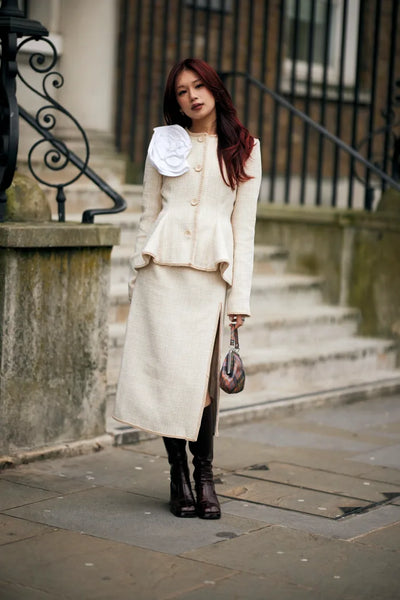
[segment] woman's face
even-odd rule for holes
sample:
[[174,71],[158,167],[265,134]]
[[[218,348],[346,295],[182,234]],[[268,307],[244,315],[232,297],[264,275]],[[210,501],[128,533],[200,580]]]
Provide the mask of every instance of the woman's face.
[[216,116],[215,100],[212,93],[205,85],[197,73],[191,70],[184,70],[177,76],[176,85],[176,98],[181,110],[193,121],[198,121],[205,120],[216,121]]

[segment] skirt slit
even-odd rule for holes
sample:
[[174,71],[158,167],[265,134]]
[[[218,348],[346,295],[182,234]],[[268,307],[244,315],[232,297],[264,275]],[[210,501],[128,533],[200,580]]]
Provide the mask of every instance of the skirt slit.
[[226,293],[226,284],[217,271],[207,272],[185,267],[169,267],[151,262],[148,266],[140,269],[134,286],[127,326],[123,354],[115,404],[114,417],[120,421],[162,436],[181,438],[195,442],[197,438],[208,389],[215,412],[215,433],[218,434],[219,389],[218,380],[221,349],[221,333]]

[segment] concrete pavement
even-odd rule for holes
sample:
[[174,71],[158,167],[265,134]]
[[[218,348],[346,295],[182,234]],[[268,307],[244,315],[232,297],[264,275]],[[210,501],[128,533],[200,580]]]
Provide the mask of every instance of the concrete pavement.
[[346,405],[305,410],[296,414],[224,428],[216,441],[215,458],[217,489],[224,514],[220,521],[175,518],[168,511],[168,465],[161,439],[151,440],[132,445],[108,448],[93,454],[42,461],[2,471],[0,479],[0,599],[4,600],[116,599],[155,600],[307,600],[394,600],[400,598],[400,395]]

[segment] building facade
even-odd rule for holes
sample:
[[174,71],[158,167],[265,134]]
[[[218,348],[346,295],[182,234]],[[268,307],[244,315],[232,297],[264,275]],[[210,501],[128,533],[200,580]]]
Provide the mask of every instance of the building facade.
[[[391,172],[396,131],[393,127],[398,103],[396,82],[400,75],[400,46],[396,34],[400,26],[399,0],[28,0],[24,3],[28,16],[39,19],[48,27],[60,53],[60,70],[65,77],[65,84],[57,93],[60,99],[87,129],[108,135],[130,163],[131,181],[139,182],[148,143],[154,126],[163,125],[162,94],[167,74],[174,61],[193,55],[207,60],[223,75],[243,121],[262,142],[265,182],[262,197],[270,201],[353,206],[355,194],[358,206],[375,203],[383,187],[337,147],[271,97],[270,91],[278,94],[387,172]],[[364,189],[373,189],[368,201]]]

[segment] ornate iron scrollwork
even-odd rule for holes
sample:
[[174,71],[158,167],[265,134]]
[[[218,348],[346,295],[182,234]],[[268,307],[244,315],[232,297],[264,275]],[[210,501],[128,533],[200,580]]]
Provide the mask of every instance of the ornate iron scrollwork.
[[[85,171],[88,165],[90,154],[89,144],[86,133],[75,117],[68,111],[50,93],[62,88],[64,81],[62,74],[54,70],[58,58],[55,46],[49,39],[44,39],[50,50],[50,54],[46,55],[43,51],[30,54],[29,63],[33,71],[43,75],[41,90],[35,87],[18,71],[18,76],[25,86],[47,103],[37,110],[34,119],[37,126],[36,130],[42,134],[42,138],[36,141],[32,146],[28,154],[28,166],[34,177],[41,183],[57,190],[58,216],[60,221],[65,221],[65,199],[64,188],[78,180]],[[57,120],[61,115],[69,120],[79,132],[83,142],[84,156],[79,167],[71,161],[71,153],[65,143],[54,135],[54,131],[57,125]],[[51,171],[65,172],[66,177],[55,182],[45,176],[39,168],[41,161]],[[26,45],[31,42],[33,38],[26,38],[18,45],[18,52]],[[76,172],[72,175],[65,170],[67,166],[73,164],[76,168]]]

